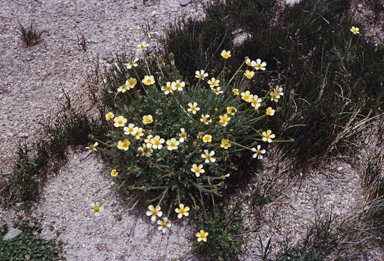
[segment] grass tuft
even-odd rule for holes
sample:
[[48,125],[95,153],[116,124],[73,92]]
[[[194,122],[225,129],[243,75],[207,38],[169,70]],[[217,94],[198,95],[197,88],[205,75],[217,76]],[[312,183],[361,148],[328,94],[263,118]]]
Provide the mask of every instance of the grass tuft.
[[35,29],[32,22],[29,27],[24,27],[19,21],[18,23],[18,28],[20,37],[26,46],[32,46],[42,41],[41,37],[44,32],[44,31],[37,30],[36,27]]

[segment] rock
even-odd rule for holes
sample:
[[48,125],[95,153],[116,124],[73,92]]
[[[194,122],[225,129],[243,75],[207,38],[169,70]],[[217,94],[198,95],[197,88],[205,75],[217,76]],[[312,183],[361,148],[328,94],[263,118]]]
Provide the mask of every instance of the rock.
[[22,231],[18,229],[14,228],[10,228],[8,232],[5,235],[3,239],[3,241],[10,239],[12,239],[16,237],[20,234],[22,233]]
[[65,95],[62,93],[60,93],[58,96],[59,100],[60,99]]
[[249,34],[244,32],[244,33],[239,34],[234,37],[233,44],[236,47],[241,46],[244,42],[249,36]]
[[359,8],[363,8],[363,4],[358,4],[357,7]]
[[26,55],[28,56],[25,57],[26,61],[29,61],[33,60],[33,57],[31,56]]
[[12,137],[14,136],[14,134],[10,132],[7,132],[7,136]]
[[111,57],[105,60],[107,61],[107,62],[111,64],[113,63],[114,59],[115,58]]
[[189,4],[190,2],[191,4],[191,0],[180,0],[180,4],[181,6],[185,6]]
[[106,60],[112,56],[112,51],[111,50],[107,50],[107,51],[102,54],[101,54],[100,58],[104,60]]
[[19,133],[17,136],[17,137],[22,138],[28,138],[29,136],[29,134],[27,133]]
[[152,18],[153,17],[156,15],[156,11],[153,11],[151,14]]

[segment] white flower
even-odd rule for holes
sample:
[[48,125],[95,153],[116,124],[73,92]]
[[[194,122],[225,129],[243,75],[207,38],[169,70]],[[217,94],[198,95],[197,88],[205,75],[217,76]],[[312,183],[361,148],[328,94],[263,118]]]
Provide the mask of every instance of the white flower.
[[175,150],[177,149],[179,144],[181,143],[174,138],[170,139],[172,140],[167,140],[166,144],[168,145],[167,149],[170,150]]
[[207,125],[211,122],[213,121],[211,119],[207,119],[211,116],[207,114],[206,115],[202,114],[201,117],[200,121],[206,124]]
[[134,124],[131,123],[127,126],[129,127],[124,127],[124,134],[126,135],[130,135],[134,136],[138,130],[138,127],[135,127]]
[[180,82],[180,80],[175,81],[177,82],[172,82],[172,89],[177,89],[179,91],[183,91],[183,87],[185,87],[185,82]]
[[163,92],[164,90],[164,94],[167,95],[170,93],[173,94],[173,91],[177,90],[176,89],[176,87],[172,86],[170,82],[168,82],[167,81],[166,86],[162,86],[161,89]]
[[98,150],[94,147],[98,146],[98,142],[96,142],[92,145],[93,144],[89,145],[90,146],[85,148],[87,149],[96,151]]
[[254,155],[253,153],[253,158],[254,158],[258,157],[256,158],[261,159],[264,157],[260,154],[264,154],[267,152],[263,149],[262,151],[261,149],[261,145],[258,145],[257,147],[257,151],[255,148],[252,148],[252,151],[256,153]]
[[131,61],[127,64],[127,68],[130,69],[133,67],[137,67],[137,63],[136,62],[140,59],[136,58],[135,60]]
[[216,159],[212,157],[215,153],[214,151],[209,152],[208,150],[204,150],[204,154],[201,154],[201,156],[204,160],[205,158],[205,163],[215,162],[216,160]]
[[142,50],[148,47],[150,45],[145,42],[143,42],[137,46],[139,49],[140,50]]
[[265,70],[266,63],[265,62],[261,62],[260,58],[259,60],[258,58],[256,61],[255,69],[257,70],[262,69],[260,70]]
[[158,228],[160,231],[161,229],[164,234],[166,230],[166,228],[171,226],[170,221],[167,219],[169,218],[163,217],[163,221],[159,220],[158,220],[157,224],[160,225]]
[[97,204],[92,203],[91,206],[92,210],[91,208],[91,213],[94,214],[96,215],[94,216],[100,216],[100,212],[104,211],[104,209],[101,205],[100,207],[100,203],[98,202],[95,203]]
[[157,205],[154,209],[154,207],[155,206],[151,205],[148,207],[148,211],[146,213],[147,216],[151,216],[152,223],[153,222],[157,221],[156,220],[156,214],[159,217],[163,216],[162,215],[162,211],[159,210],[161,210],[160,206]]
[[197,108],[197,104],[195,101],[192,105],[192,103],[188,103],[189,108],[187,110],[188,112],[192,112],[193,114],[197,114],[195,113],[201,109],[198,107]]
[[179,135],[180,137],[179,142],[184,142],[187,138],[187,133],[186,133],[184,128],[180,128],[181,133]]
[[166,142],[165,141],[162,137],[161,139],[160,136],[156,135],[155,137],[151,139],[152,148],[157,149],[161,149],[162,147],[162,143]]
[[200,70],[202,71],[196,71],[196,76],[194,77],[201,79],[203,79],[208,76],[208,73],[205,73],[204,70]]

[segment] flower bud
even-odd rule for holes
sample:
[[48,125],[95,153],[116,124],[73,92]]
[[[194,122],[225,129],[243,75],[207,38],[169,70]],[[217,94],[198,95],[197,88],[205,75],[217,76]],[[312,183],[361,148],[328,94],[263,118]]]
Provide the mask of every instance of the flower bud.
[[194,209],[197,213],[200,209],[201,208],[197,205],[196,206],[195,204]]
[[121,221],[122,220],[122,216],[119,216],[118,219],[118,221]]
[[88,137],[89,139],[93,139],[95,137],[91,134],[89,134]]
[[174,54],[172,52],[169,54],[169,58],[171,61],[174,60]]
[[150,204],[151,202],[148,198],[146,201],[146,204]]

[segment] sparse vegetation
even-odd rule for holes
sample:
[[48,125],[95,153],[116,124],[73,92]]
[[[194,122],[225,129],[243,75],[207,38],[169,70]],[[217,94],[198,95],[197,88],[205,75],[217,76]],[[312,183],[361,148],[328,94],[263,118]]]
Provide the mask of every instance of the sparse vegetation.
[[33,23],[31,23],[29,27],[24,27],[19,21],[18,23],[18,28],[20,37],[23,42],[26,46],[32,46],[42,41],[41,37],[44,32],[37,29],[33,26]]

